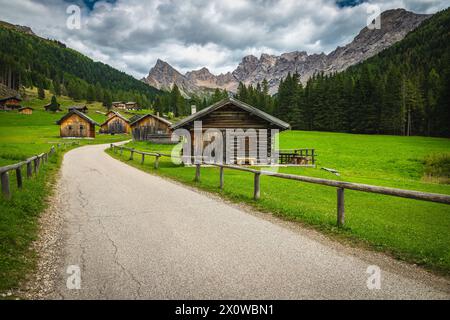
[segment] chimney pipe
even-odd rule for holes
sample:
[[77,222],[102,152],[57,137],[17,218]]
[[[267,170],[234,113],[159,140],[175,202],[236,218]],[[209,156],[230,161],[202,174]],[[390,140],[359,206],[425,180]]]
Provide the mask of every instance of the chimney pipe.
[[159,112],[158,113],[157,111],[156,116],[159,117]]
[[191,115],[196,113],[196,105],[191,105]]

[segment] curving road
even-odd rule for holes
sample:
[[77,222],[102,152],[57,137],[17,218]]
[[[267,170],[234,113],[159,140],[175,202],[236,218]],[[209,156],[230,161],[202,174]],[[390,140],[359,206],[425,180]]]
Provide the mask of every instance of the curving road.
[[[449,282],[382,255],[339,245],[313,232],[290,223],[280,221],[267,214],[250,213],[235,206],[167,180],[145,173],[112,158],[104,152],[106,145],[79,147],[67,153],[63,162],[61,179],[58,184],[58,210],[63,216],[64,226],[61,256],[59,260],[59,276],[52,298],[75,299],[83,298],[94,299],[295,299],[383,299],[450,298]],[[81,290],[66,288],[67,267],[71,265],[79,266],[81,273]],[[374,264],[381,268],[381,289],[368,290],[366,282],[368,278],[367,267]]]

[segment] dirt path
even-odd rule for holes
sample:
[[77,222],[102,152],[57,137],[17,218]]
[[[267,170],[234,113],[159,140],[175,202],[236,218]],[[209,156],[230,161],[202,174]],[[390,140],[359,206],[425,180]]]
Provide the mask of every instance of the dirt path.
[[[278,223],[228,204],[175,183],[145,173],[109,157],[104,151],[107,145],[80,147],[66,154],[58,187],[58,210],[63,216],[63,240],[56,289],[50,298],[76,299],[80,298],[101,299],[116,298],[137,299],[142,298],[217,299],[230,298],[246,299],[377,298],[450,298],[448,282],[382,255],[360,250],[349,249],[313,235],[312,232],[288,223]],[[369,290],[367,286],[367,266],[377,264],[381,269],[381,289]],[[81,270],[81,289],[67,289],[67,269],[70,264]]]

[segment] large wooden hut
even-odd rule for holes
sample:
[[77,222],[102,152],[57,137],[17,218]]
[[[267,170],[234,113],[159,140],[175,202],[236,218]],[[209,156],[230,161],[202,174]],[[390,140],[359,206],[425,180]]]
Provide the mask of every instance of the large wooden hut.
[[143,141],[151,141],[157,143],[171,143],[171,135],[172,131],[171,127],[172,123],[165,119],[155,115],[151,114],[147,114],[135,120],[130,123],[131,128],[134,140]]
[[[194,122],[201,121],[203,134],[207,129],[217,129],[222,133],[223,145],[223,162],[235,164],[245,164],[268,163],[271,157],[272,135],[271,129],[286,130],[290,128],[289,124],[254,107],[233,98],[227,98],[189,116],[172,126],[172,130],[183,128],[189,130],[191,135],[191,151],[193,156],[196,148],[202,149],[210,142],[206,142],[202,137],[200,142],[195,140],[194,129]],[[243,157],[237,152],[238,144],[236,136],[227,135],[227,129],[237,130],[241,129],[245,132],[249,129],[254,129],[257,133],[256,137],[251,142],[249,137],[244,137],[245,149],[245,153]],[[234,140],[229,142],[230,147],[227,151],[227,137]],[[266,129],[266,134],[261,134],[260,129]],[[230,153],[227,159],[227,152]],[[267,152],[261,152],[267,150]]]
[[105,122],[100,125],[100,133],[107,133],[114,134],[127,133],[127,134],[131,132],[131,128],[128,119],[127,119],[119,113],[117,112],[112,111],[112,114],[110,113],[107,114],[107,118]]
[[60,136],[63,137],[91,138],[95,138],[95,126],[98,125],[95,121],[90,118],[85,114],[75,109],[72,109],[57,122],[58,125],[60,125]]

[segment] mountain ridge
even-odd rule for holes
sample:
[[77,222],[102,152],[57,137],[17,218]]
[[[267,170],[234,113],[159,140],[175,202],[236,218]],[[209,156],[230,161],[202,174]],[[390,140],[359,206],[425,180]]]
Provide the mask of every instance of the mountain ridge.
[[[236,92],[239,82],[249,85],[255,85],[265,79],[268,81],[270,93],[276,93],[281,79],[285,78],[289,72],[292,73],[299,72],[300,80],[303,84],[313,75],[320,72],[329,73],[340,72],[373,56],[401,40],[411,31],[418,27],[422,22],[432,15],[418,14],[402,9],[393,9],[381,12],[381,29],[371,29],[364,27],[355,37],[353,41],[344,46],[339,46],[333,51],[328,54],[322,53],[309,54],[304,51],[295,51],[282,54],[278,56],[264,53],[258,58],[253,55],[244,56],[236,69],[225,74],[214,75],[205,67],[182,74],[169,64],[159,59],[154,67],[150,69],[148,76],[143,81],[161,90],[170,90],[175,83],[185,95],[201,93],[203,91],[218,88]],[[164,62],[164,66],[169,69],[171,74],[177,74],[176,78],[162,73],[161,62]]]

